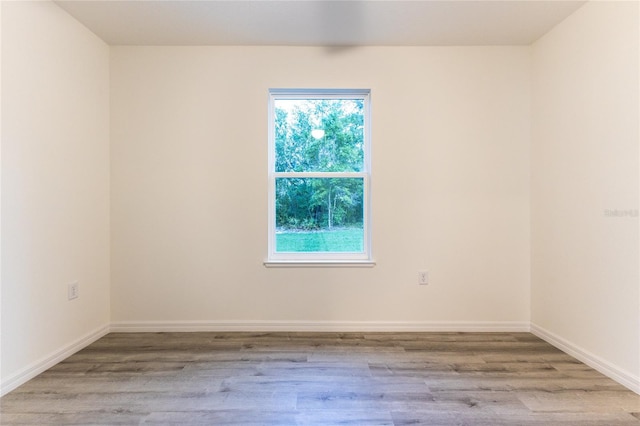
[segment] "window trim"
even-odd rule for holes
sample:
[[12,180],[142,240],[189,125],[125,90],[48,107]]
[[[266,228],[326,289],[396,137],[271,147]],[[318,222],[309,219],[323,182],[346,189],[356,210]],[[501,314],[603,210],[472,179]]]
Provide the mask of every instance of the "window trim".
[[[371,111],[371,91],[367,89],[270,89],[268,103],[268,256],[264,263],[265,267],[371,267],[375,265],[372,255],[371,244]],[[275,179],[288,177],[309,178],[363,178],[363,252],[276,252],[275,201]],[[363,169],[359,172],[275,172],[275,101],[279,99],[315,99],[363,99],[364,112]]]

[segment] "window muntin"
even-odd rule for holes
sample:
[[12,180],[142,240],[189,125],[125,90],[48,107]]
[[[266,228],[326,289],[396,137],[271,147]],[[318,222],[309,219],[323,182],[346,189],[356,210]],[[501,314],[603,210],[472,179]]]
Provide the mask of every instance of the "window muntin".
[[269,261],[370,261],[369,196],[370,169],[369,148],[369,90],[271,90],[269,114]]

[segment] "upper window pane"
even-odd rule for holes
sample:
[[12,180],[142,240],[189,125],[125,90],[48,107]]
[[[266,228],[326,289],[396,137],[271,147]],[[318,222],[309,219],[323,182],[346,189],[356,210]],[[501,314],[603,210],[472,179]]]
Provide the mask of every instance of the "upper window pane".
[[275,172],[359,172],[364,170],[364,103],[362,99],[278,99],[274,99],[275,167]]

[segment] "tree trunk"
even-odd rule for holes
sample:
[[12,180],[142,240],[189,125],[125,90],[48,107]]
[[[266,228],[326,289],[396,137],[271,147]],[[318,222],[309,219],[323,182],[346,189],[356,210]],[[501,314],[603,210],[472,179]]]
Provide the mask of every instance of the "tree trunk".
[[331,229],[333,220],[332,215],[333,212],[331,200],[331,188],[330,186],[328,192],[327,196],[328,200],[327,199],[328,211],[328,228]]

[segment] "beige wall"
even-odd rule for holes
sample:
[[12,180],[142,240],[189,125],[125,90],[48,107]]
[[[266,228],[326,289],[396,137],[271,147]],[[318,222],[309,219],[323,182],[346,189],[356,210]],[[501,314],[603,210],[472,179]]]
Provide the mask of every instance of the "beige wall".
[[587,356],[640,392],[640,320],[638,258],[638,217],[614,217],[609,214],[616,210],[638,214],[639,77],[638,56],[638,2],[592,2],[580,9],[533,46],[532,188],[532,323],[537,331],[561,343],[570,343],[579,355]]
[[[329,50],[321,48],[217,47],[115,47],[111,48],[112,319],[116,325],[150,322],[198,321],[219,324],[224,321],[281,322],[379,322],[492,324],[527,327],[529,316],[529,208],[530,50],[526,47],[368,48]],[[371,269],[266,269],[262,263],[267,253],[267,89],[293,87],[370,88],[372,92],[372,153],[373,253],[378,265]],[[431,284],[424,288],[417,285],[417,270],[429,268]]]
[[[83,342],[109,323],[109,112],[108,107],[109,85],[108,46],[50,2],[2,2],[2,162],[1,166],[2,196],[2,263],[1,352],[3,392],[41,367],[43,359],[53,360],[64,349]],[[73,301],[67,301],[67,284],[76,280],[80,283],[80,298]]]
[[[1,333],[2,319],[1,313],[2,305],[2,229],[2,210],[1,206],[2,194],[2,176],[1,169],[2,159],[1,155],[2,151],[2,123],[3,119],[2,110],[2,101],[3,97],[2,92],[2,58],[3,56],[1,47],[2,45],[2,9],[3,11],[2,3],[0,3],[0,331]],[[0,395],[2,395],[2,372],[1,374],[2,366],[2,347],[1,334],[0,336]]]

